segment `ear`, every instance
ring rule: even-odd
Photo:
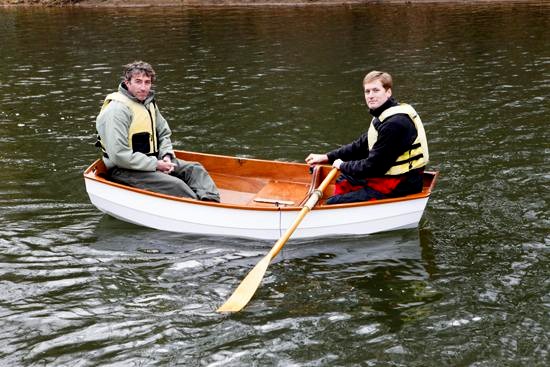
[[[392,95],[392,89],[390,88],[389,87],[386,91],[386,95],[389,97],[393,96]]]

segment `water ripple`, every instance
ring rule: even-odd
[[[356,6],[335,8],[227,9],[0,9],[2,64],[0,75],[0,173],[0,324],[0,364],[8,366],[257,365],[288,366],[375,366],[508,365],[545,366],[549,357],[548,322],[548,171],[549,59],[546,39],[550,38],[546,8],[539,5]],[[362,98],[361,79],[368,69],[390,70],[395,80],[394,93],[400,101],[412,103],[422,116],[430,143],[431,168],[442,173],[419,230],[360,237],[290,241],[272,264],[246,310],[231,316],[214,312],[273,244],[262,241],[182,235],[144,229],[103,215],[90,204],[83,186],[82,171],[99,155],[94,144],[95,118],[106,93],[115,89],[122,65],[135,58],[137,52],[157,68],[159,107],[172,128],[174,145],[178,148],[246,157],[300,161],[310,152],[327,152],[365,132],[371,119]]]

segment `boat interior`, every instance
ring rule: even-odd
[[[198,161],[207,169],[220,191],[222,203],[241,205],[249,207],[265,207],[265,208],[302,206],[312,193],[319,185],[329,172],[331,167],[318,167],[312,170],[305,164],[222,156],[179,151],[175,153],[178,158],[190,161]],[[332,182],[325,191],[319,205],[323,204],[325,199],[335,190]]]
[[[180,159],[200,162],[210,174],[220,191],[222,205],[223,204],[262,208],[291,207],[302,206],[312,193],[331,170],[331,166],[318,166],[311,170],[306,164],[287,162],[280,162],[197,153],[182,151],[176,151],[176,156]],[[84,173],[89,177],[94,175],[93,179],[107,180],[106,169],[103,163],[100,159]],[[430,194],[436,174],[425,175],[423,192],[415,195],[425,196]],[[334,191],[334,181],[326,189],[318,205],[323,205],[326,199],[331,196]],[[132,190],[141,191],[138,189],[132,188]]]
[[[306,173],[310,178],[309,182],[301,181],[295,181],[288,179],[274,179],[267,177],[256,177],[252,178],[248,177],[237,176],[225,173],[209,171],[220,192],[222,203],[229,203],[239,205],[263,207],[290,206],[301,206],[319,184],[322,171],[320,168],[310,174]]]

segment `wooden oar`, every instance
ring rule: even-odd
[[[277,255],[303,219],[312,209],[317,203],[322,196],[324,191],[337,174],[338,168],[333,168],[315,191],[311,195],[292,224],[275,244],[270,251],[248,274],[226,302],[222,306],[217,309],[217,312],[237,312],[244,308],[250,300],[259,286],[272,259]]]

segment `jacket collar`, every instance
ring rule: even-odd
[[[387,109],[394,106],[398,105],[398,102],[392,97],[390,97],[386,102],[379,107],[373,110],[374,109],[369,109],[370,114],[375,117],[377,118]]]
[[[146,99],[143,102],[139,100],[135,97],[128,91],[127,87],[124,82],[119,83],[118,91],[130,99],[135,102],[145,104],[143,105],[148,106],[154,99],[155,93],[152,89]]]

